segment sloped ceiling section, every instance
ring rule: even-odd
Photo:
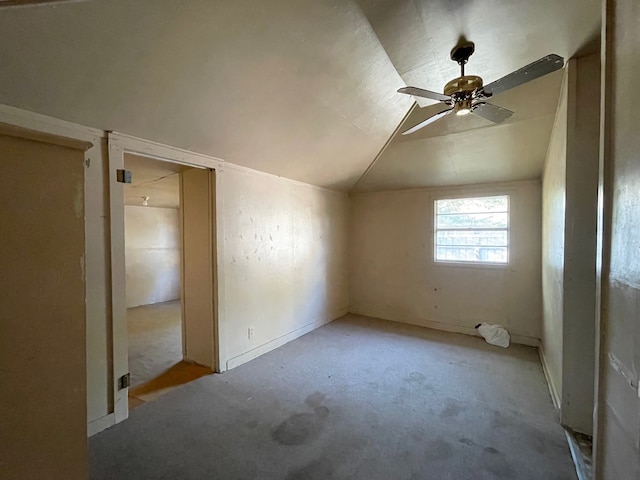
[[[202,153],[248,167],[318,185],[345,190],[350,189],[382,147],[412,104],[412,99],[395,93],[403,82],[359,6],[351,0],[297,0],[258,2],[254,0],[173,2],[152,0],[112,0],[63,3],[41,6],[0,9],[0,103],[107,130],[113,130]]]
[[[459,66],[448,57],[462,35],[474,42],[476,49],[466,68],[466,74],[480,75],[487,84],[550,53],[556,53],[568,60],[598,36],[600,21],[600,0],[559,1],[555,0],[524,1],[510,0],[358,0],[393,63],[406,84],[441,92],[445,83],[460,74]],[[497,126],[476,116],[459,117],[451,115],[411,135],[396,135],[375,163],[356,185],[354,191],[365,191],[531,179],[540,177],[554,119],[563,73],[559,71],[493,97],[490,102],[516,112],[508,121]],[[418,98],[418,104],[399,130],[403,131],[444,109],[442,104]]]

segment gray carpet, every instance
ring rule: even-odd
[[[276,479],[299,480],[342,479],[428,479],[441,480],[520,479],[559,480],[576,478],[566,439],[555,414],[535,348],[513,345],[506,350],[490,346],[479,338],[412,327],[349,315],[225,374],[202,377],[132,411],[130,419],[90,438],[91,479],[161,479]]]

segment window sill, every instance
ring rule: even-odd
[[[442,261],[436,261],[434,260],[431,262],[434,267],[456,268],[473,269],[502,270],[508,270],[512,271],[511,264],[509,263],[478,263],[464,262]]]

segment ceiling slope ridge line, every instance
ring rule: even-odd
[[[570,81],[569,77],[575,66],[575,59],[569,59],[563,68],[563,77],[557,102],[556,109],[553,115],[554,119],[550,136],[545,153],[544,161],[542,167],[542,171],[545,171],[549,157],[551,145],[553,139],[553,135],[559,125],[558,126],[559,117],[561,114],[561,109],[562,101],[568,96],[569,92],[565,92],[565,87],[570,88],[569,80]]]
[[[369,195],[407,193],[412,192],[450,192],[463,191],[466,193],[472,190],[479,193],[490,192],[497,190],[505,191],[506,192],[514,188],[515,185],[533,184],[537,184],[541,182],[542,178],[540,175],[539,177],[517,180],[494,182],[463,184],[428,186],[386,188],[383,190],[371,190],[355,192],[350,192],[355,195]]]
[[[384,52],[389,64],[393,69],[396,73],[399,79],[406,85],[403,75],[399,72],[388,51],[386,47],[372,23],[369,17],[358,3],[354,1],[354,6],[358,9],[361,16],[365,19],[370,31],[376,39],[379,46]]]
[[[359,184],[366,175],[374,166],[379,159],[395,137],[399,131],[402,127],[404,123],[417,106],[417,102],[414,102],[407,112],[400,121],[399,123],[385,143],[369,165],[364,171],[348,192],[349,193],[355,192],[355,190]]]

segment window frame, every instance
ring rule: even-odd
[[[431,198],[433,230],[432,231],[433,235],[432,254],[432,262],[437,266],[445,266],[475,268],[488,268],[492,269],[499,268],[506,268],[511,265],[513,256],[512,255],[511,231],[512,227],[511,221],[512,195],[508,192],[486,192],[461,195],[439,195]],[[437,250],[438,246],[437,237],[439,231],[451,229],[439,229],[437,225],[438,214],[437,207],[437,202],[441,200],[457,200],[486,198],[489,197],[506,197],[507,201],[507,225],[506,229],[495,229],[499,231],[506,230],[507,240],[507,262],[490,262],[459,260],[437,260]],[[489,230],[485,228],[480,228],[476,229],[470,228],[469,231],[478,230]]]

